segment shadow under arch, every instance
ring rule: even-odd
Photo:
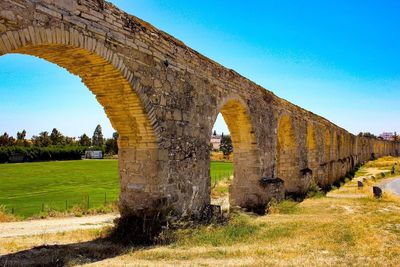
[[[214,125],[218,114],[221,113],[224,120],[230,132],[233,147],[234,161],[234,178],[229,189],[229,202],[231,207],[239,206],[239,207],[252,209],[265,201],[265,194],[261,189],[259,185],[259,181],[261,177],[261,172],[258,147],[250,116],[246,103],[240,97],[228,97],[221,102],[213,119],[213,125]]]
[[[119,133],[119,166],[121,190],[120,201],[121,214],[134,212],[146,209],[151,202],[147,188],[155,184],[158,153],[156,125],[156,121],[149,119],[154,117],[144,95],[139,94],[140,84],[127,67],[117,53],[106,47],[104,41],[92,38],[72,28],[63,27],[57,28],[27,27],[29,28],[4,33],[0,33],[0,55],[15,53],[35,56],[44,59],[61,67],[73,74],[79,76],[87,87],[96,97],[98,101],[103,107],[112,125]]]

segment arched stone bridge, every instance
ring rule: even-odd
[[[145,22],[120,10],[111,4],[102,0],[1,0],[0,5],[0,55],[11,53],[34,55],[54,63],[81,77],[86,86],[93,92],[104,109],[113,126],[120,134],[119,168],[121,180],[120,208],[123,216],[132,214],[141,216],[168,210],[178,214],[198,214],[210,201],[210,170],[209,145],[212,129],[218,113],[222,113],[231,133],[235,152],[234,179],[230,189],[230,199],[231,205],[249,208],[265,204],[275,195],[259,182],[262,177],[278,177],[284,180],[284,190],[288,193],[300,193],[306,191],[312,180],[323,186],[329,185],[354,168],[356,164],[368,160],[372,153],[381,156],[398,153],[399,146],[389,142],[356,137],[325,119],[277,97],[271,92],[189,48],[180,41]]]

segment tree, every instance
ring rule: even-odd
[[[24,130],[21,132],[17,132],[17,140],[21,140],[21,141],[25,140],[26,136],[26,131]]]
[[[0,136],[0,146],[8,146],[9,144],[9,135],[5,132],[4,134]]]
[[[8,146],[14,146],[16,142],[15,138],[12,136],[10,136],[8,140]]]
[[[17,132],[17,136],[16,145],[19,146],[25,146],[25,147],[29,146],[29,142],[26,139],[26,131],[24,130],[21,132]]]
[[[75,145],[76,143],[76,139],[75,137],[71,137],[65,136],[65,144],[68,145]]]
[[[118,154],[119,149],[118,144],[119,134],[118,132],[114,132],[113,135],[114,144],[115,144],[114,150],[115,154]]]
[[[357,135],[360,137],[365,137],[369,138],[378,139],[376,138],[378,137],[373,134],[369,132],[361,132]]]
[[[231,137],[230,135],[222,135],[221,138],[220,151],[222,151],[224,155],[225,156],[226,156],[230,155],[233,151],[233,149]]]
[[[5,132],[4,134],[0,136],[0,146],[14,146],[16,143],[16,141],[14,137],[10,136]]]
[[[54,127],[50,135],[51,143],[53,145],[64,145],[65,143],[65,138],[61,133],[60,131],[59,131],[55,128]]]
[[[102,129],[101,125],[97,125],[97,127],[95,129],[92,139],[92,144],[93,146],[102,147],[104,143],[104,137],[103,139]]]
[[[52,141],[50,138],[49,133],[46,131],[39,133],[39,136],[33,136],[32,138],[32,142],[34,146],[45,147],[47,147],[51,145]]]
[[[399,135],[398,137],[397,132],[394,132],[393,139],[394,142],[398,142],[399,140]]]
[[[113,155],[118,154],[118,136],[119,136],[117,132],[114,132],[112,138],[106,140],[105,147],[105,151],[107,154],[111,154]]]
[[[91,146],[91,139],[85,134],[83,134],[83,135],[79,137],[79,143],[81,146],[85,146],[87,147]]]

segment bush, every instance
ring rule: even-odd
[[[299,206],[300,202],[298,202],[292,199],[288,198],[280,202],[278,202],[274,199],[273,199],[268,203],[267,208],[267,213],[270,214],[294,214],[298,213],[301,209]]]
[[[12,147],[0,147],[0,163],[10,162],[10,158],[14,155],[20,155],[23,162],[46,161],[69,160],[77,160],[81,159],[82,153],[83,155],[87,147],[77,146],[61,146],[39,147],[22,147],[14,146]]]
[[[307,192],[307,197],[310,198],[317,198],[325,196],[321,188],[313,181],[312,181],[309,188]]]

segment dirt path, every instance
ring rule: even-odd
[[[395,194],[398,195],[400,195],[400,177],[398,176],[383,180],[378,186],[382,188],[384,190],[390,191]]]
[[[0,238],[23,236],[37,235],[70,231],[85,229],[95,229],[113,225],[113,220],[120,215],[114,214],[103,214],[105,215],[100,215],[80,217],[74,217],[60,218],[40,220],[34,220],[18,222],[0,223]]]
[[[374,167],[369,167],[371,168],[367,168],[366,167],[367,175],[377,175],[383,173],[387,173],[391,171],[389,170],[382,170],[378,168]]]

